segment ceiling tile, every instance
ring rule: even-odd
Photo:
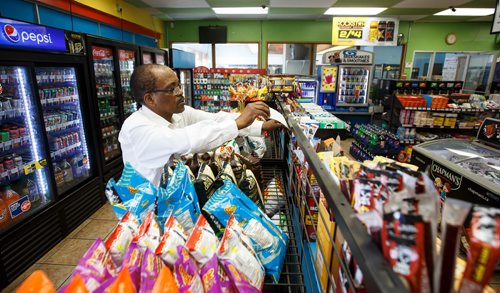
[[[464,4],[456,7],[473,8],[495,8],[496,6],[496,0],[474,0]]]
[[[474,18],[475,17],[467,16],[437,16],[431,15],[433,16],[430,16],[420,19],[419,22],[460,22],[467,21],[472,18]]]
[[[471,2],[471,0],[417,0],[419,1],[411,0],[404,0],[397,4],[392,7],[399,8],[448,8],[451,6],[457,6],[465,4],[469,2]]]
[[[270,6],[271,8],[280,7],[315,7],[328,8],[334,5],[337,0],[311,0],[307,1],[301,0],[270,0]]]
[[[269,10],[269,15],[281,15],[286,14],[290,15],[311,14],[321,15],[328,9],[324,8],[279,8],[271,7]]]
[[[391,7],[395,5],[401,1],[399,0],[379,0],[375,1],[361,0],[339,0],[335,3],[334,7]]]
[[[428,16],[438,12],[442,11],[442,9],[431,9],[413,8],[415,9],[407,8],[390,8],[378,14],[378,16],[389,16],[410,15],[426,15]]]
[[[209,7],[209,6],[205,0],[167,0],[169,1],[161,0],[141,0],[152,7],[161,8],[198,8]]]
[[[269,0],[206,0],[206,1],[210,6],[211,7],[259,7],[263,5],[269,6]]]

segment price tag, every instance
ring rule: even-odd
[[[46,159],[42,159],[42,160],[35,162],[36,171],[37,170],[44,168],[47,164],[47,160]]]
[[[36,172],[36,166],[35,162],[31,162],[33,163],[26,164],[24,167],[24,171],[25,175],[28,175],[34,172],[35,170]]]

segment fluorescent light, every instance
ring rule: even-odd
[[[234,15],[243,14],[251,15],[260,14],[268,14],[268,7],[263,8],[261,7],[219,7],[217,8],[212,8],[215,13],[218,14],[230,14]]]
[[[451,9],[447,9],[440,12],[434,14],[434,15],[443,16],[483,16],[492,15],[496,9],[492,8],[454,8],[455,12]]]
[[[388,8],[380,7],[332,7],[327,10],[324,14],[327,15],[348,15],[352,16],[363,15],[376,15],[382,12]]]

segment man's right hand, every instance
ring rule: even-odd
[[[265,119],[269,118],[270,112],[269,107],[263,102],[256,102],[254,103],[248,104],[238,118],[235,120],[237,125],[238,130],[245,128],[251,125],[257,117],[261,116]]]

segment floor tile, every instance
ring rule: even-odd
[[[68,277],[63,283],[62,283],[60,287],[56,288],[58,290],[64,287],[70,283],[71,279],[71,275],[69,276]]]
[[[92,219],[111,220],[113,220],[118,221],[118,220],[115,213],[114,213],[110,204],[108,203],[107,203],[97,211],[91,216],[89,217]]]
[[[60,287],[70,276],[74,270],[75,266],[71,265],[64,265],[44,264],[35,264],[36,269],[44,271],[45,273],[48,277],[53,283],[53,284],[56,289]]]
[[[59,251],[61,247],[65,244],[66,240],[67,239],[64,239],[60,242],[49,251],[36,262],[37,263],[44,263],[48,260],[47,259],[54,255],[57,251]]]
[[[108,220],[90,219],[88,223],[79,231],[72,236],[72,238],[83,239],[95,240],[97,238],[105,239],[108,235],[115,227],[119,221],[113,220]]]
[[[83,255],[90,247],[95,240],[67,238],[64,242],[54,254],[45,259],[43,263],[46,264],[73,265],[76,265]]]
[[[89,225],[87,224],[91,221],[90,217],[89,219],[87,219],[74,230],[65,238],[75,238],[75,235],[80,231],[86,226]]]

